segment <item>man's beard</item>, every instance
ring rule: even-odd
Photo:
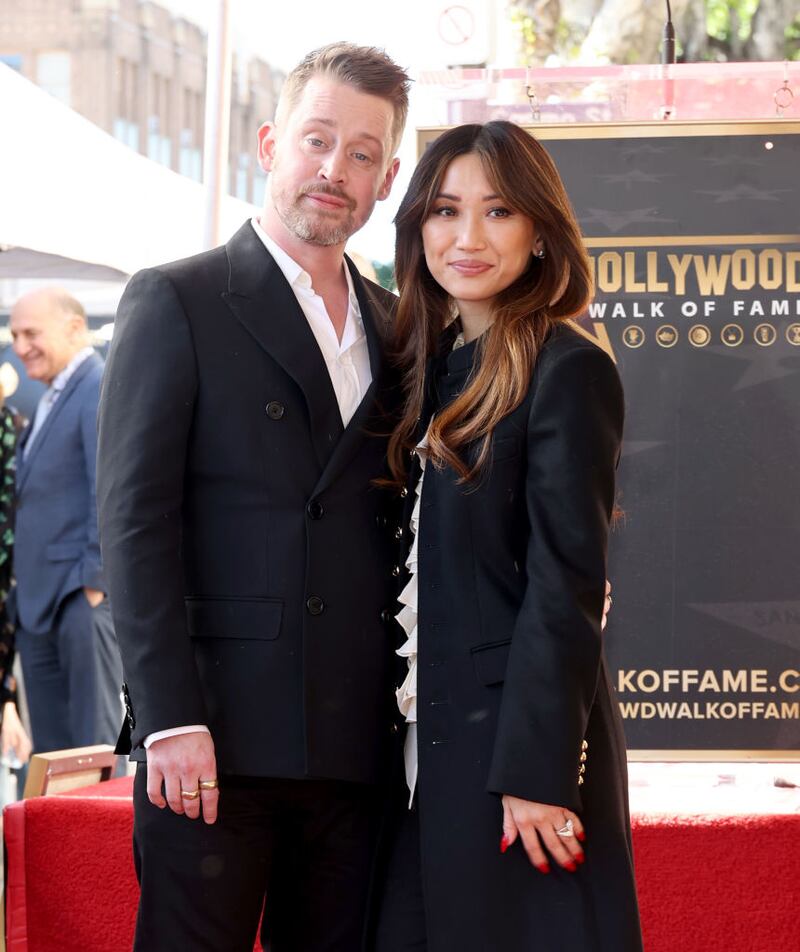
[[[345,243],[358,228],[353,214],[355,203],[346,195],[333,187],[316,183],[306,187],[296,194],[293,200],[289,201],[285,192],[279,193],[275,198],[275,208],[284,226],[294,235],[302,241],[321,246],[331,246]],[[303,208],[303,196],[310,192],[331,195],[347,203],[347,214],[344,220],[327,221],[324,211],[307,210]]]

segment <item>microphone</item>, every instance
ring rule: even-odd
[[[664,66],[676,63],[676,41],[675,30],[672,22],[670,0],[666,0],[667,14],[667,20],[664,26],[663,34],[662,57],[661,61]]]
[[[676,63],[676,41],[675,30],[672,22],[670,0],[666,0],[667,18],[663,32],[662,56],[661,60],[664,76],[663,93],[664,101],[659,112],[659,118],[666,120],[673,119],[675,114],[674,97],[674,81],[670,74],[670,66]]]

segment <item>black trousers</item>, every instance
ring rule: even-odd
[[[212,826],[154,807],[146,797],[146,764],[138,765],[134,789],[134,856],[141,889],[134,950],[143,952],[251,952],[263,908],[262,943],[271,952],[357,952],[361,949],[381,798],[380,789],[361,784],[321,780],[293,780],[220,776],[219,819]]]
[[[419,819],[415,800],[412,810],[408,809],[408,790],[403,779],[398,778],[393,789],[391,806],[386,819],[382,835],[378,871],[376,878],[373,920],[366,952],[427,952],[426,922],[422,881]]]
[[[112,622],[110,607],[107,598],[93,609],[81,589],[64,598],[51,631],[44,634],[34,634],[21,627],[17,628],[16,643],[21,659],[35,752],[46,752],[103,743],[114,745],[122,717],[122,706],[119,695],[122,678],[122,664]]]

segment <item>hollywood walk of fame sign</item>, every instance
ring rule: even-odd
[[[604,636],[630,747],[647,757],[800,757],[800,235],[800,122],[776,121],[536,125],[530,129],[552,154],[577,212],[593,268],[597,295],[581,323],[616,360],[626,390],[626,439],[618,476],[618,503],[624,515],[612,533],[609,573],[614,589],[614,608]],[[441,130],[421,130],[421,146]]]

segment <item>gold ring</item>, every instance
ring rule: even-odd
[[[204,780],[199,781],[199,790],[212,790],[218,788],[218,779],[214,778],[215,779],[208,780],[202,781]]]
[[[200,798],[200,790],[188,791],[181,789],[181,798],[187,800],[194,800]]]

